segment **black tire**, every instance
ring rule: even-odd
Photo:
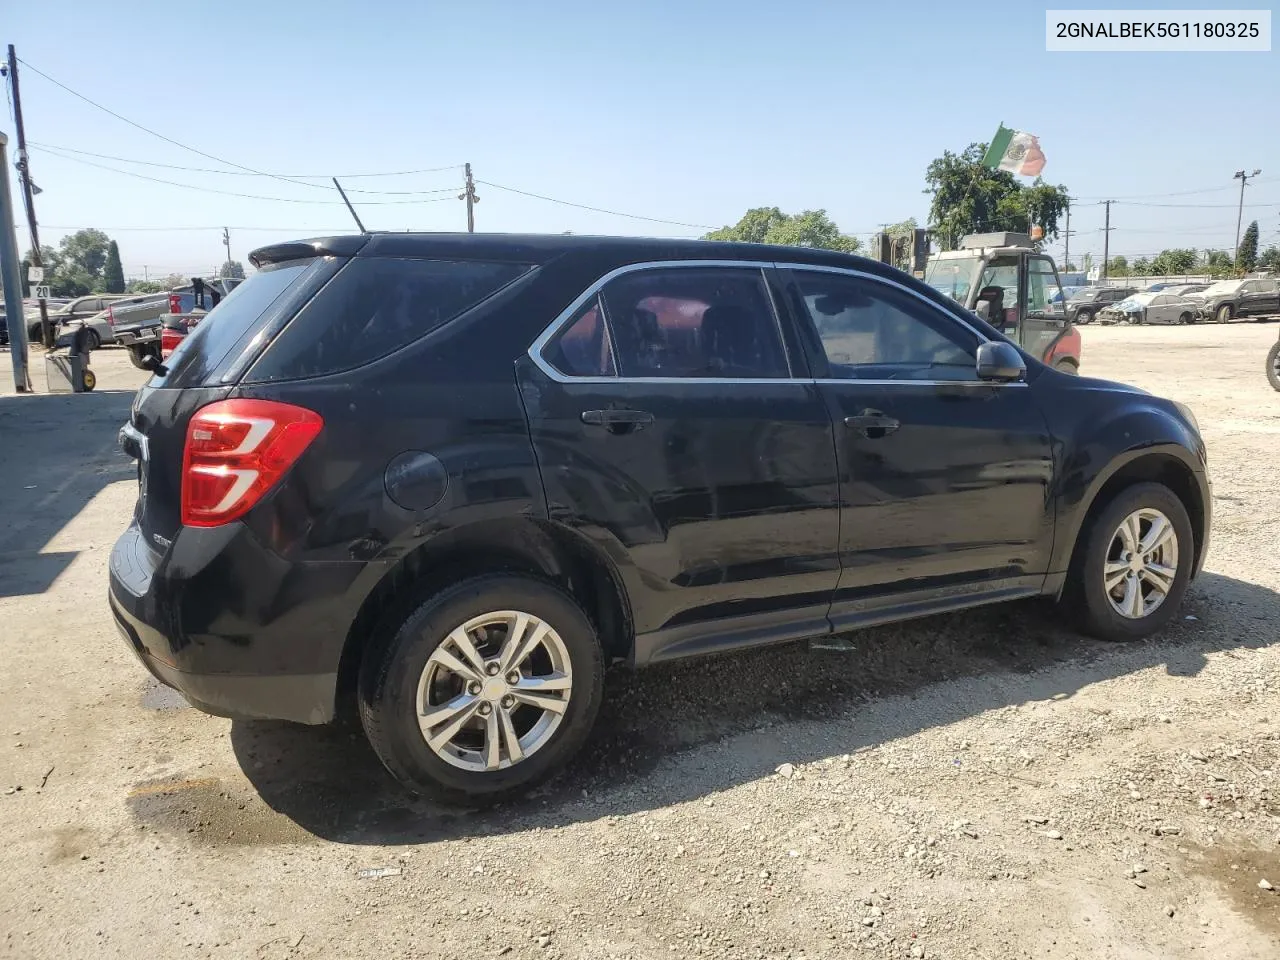
[[[101,337],[97,332],[91,328],[86,328],[87,334],[87,344],[90,350],[98,350],[101,346]]]
[[[96,387],[96,376],[92,370],[87,369],[83,371],[83,384],[85,392],[90,392]]]
[[[1193,318],[1192,314],[1188,312],[1185,312],[1179,315],[1179,323],[1185,325],[1189,325],[1193,322]]]
[[[1280,339],[1271,348],[1267,355],[1266,366],[1266,370],[1268,381],[1275,390],[1280,391]]]
[[[1093,314],[1091,311],[1083,309],[1079,311],[1078,310],[1074,323],[1081,325],[1087,324],[1091,322],[1093,318]]]
[[[1196,546],[1193,530],[1185,507],[1172,490],[1162,484],[1147,482],[1125,488],[1088,520],[1081,532],[1062,602],[1084,632],[1098,639],[1110,641],[1130,641],[1144,638],[1163,628],[1176,616],[1190,580]],[[1167,517],[1173,526],[1178,545],[1178,564],[1171,590],[1157,608],[1141,619],[1128,619],[1114,610],[1105,592],[1103,570],[1113,537],[1124,518],[1144,507],[1157,509]]]
[[[602,698],[604,665],[600,645],[590,619],[571,597],[547,582],[520,575],[494,574],[466,580],[440,591],[396,623],[389,623],[365,650],[360,669],[358,700],[362,724],[373,748],[390,773],[411,790],[448,803],[471,806],[488,805],[519,795],[560,770],[578,752],[593,726]],[[418,683],[430,655],[461,624],[488,611],[517,610],[537,616],[552,627],[566,646],[573,675],[569,704],[551,740],[527,758],[504,769],[491,772],[459,769],[437,756],[427,744],[418,725],[416,705]]]
[[[1217,310],[1215,314],[1216,321],[1219,323],[1229,323],[1233,318],[1233,310],[1231,304],[1222,304]]]
[[[160,347],[156,344],[145,344],[143,345],[131,345],[128,349],[131,364],[136,368],[146,370],[147,368],[144,364],[144,358],[148,356],[154,356],[157,360],[160,359]]]

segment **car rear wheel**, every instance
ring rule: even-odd
[[[143,345],[134,345],[129,347],[130,363],[138,369],[146,370],[145,358],[149,356],[154,356],[158,361],[160,358],[160,350],[158,344],[147,344]]]
[[[91,328],[86,328],[87,334],[87,345],[92,350],[98,350],[101,346],[101,339],[99,334]]]
[[[1193,321],[1192,313],[1184,312],[1179,317],[1179,323],[1185,325],[1190,325]]]
[[[1275,390],[1280,391],[1280,341],[1277,341],[1271,348],[1267,356],[1266,369],[1268,381]]]
[[[1091,311],[1081,309],[1076,316],[1075,323],[1081,325],[1090,323],[1093,318],[1093,314]]]
[[[1230,304],[1223,304],[1218,309],[1216,313],[1216,320],[1220,323],[1226,323],[1231,321],[1233,317],[1233,311]]]
[[[1096,515],[1082,534],[1083,540],[1074,560],[1064,601],[1087,634],[1106,640],[1123,641],[1144,638],[1165,626],[1175,615],[1187,589],[1194,561],[1194,536],[1185,506],[1170,489],[1158,483],[1141,483],[1123,490]]]
[[[561,769],[583,744],[594,722],[602,696],[603,658],[593,625],[576,601],[550,584],[524,576],[492,575],[466,580],[435,595],[386,632],[365,651],[358,684],[361,721],[374,750],[391,773],[411,790],[448,802],[473,805],[497,802],[525,791]]]

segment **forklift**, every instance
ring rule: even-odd
[[[958,250],[941,252],[930,256],[922,279],[936,290],[954,299],[1000,330],[1029,353],[1063,373],[1078,374],[1080,366],[1081,338],[1077,329],[1066,319],[1064,299],[1054,259],[1036,249],[1031,234],[1001,232],[965,235]]]

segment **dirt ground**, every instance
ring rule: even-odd
[[[851,651],[790,647],[609,677],[607,705],[586,754],[562,777],[533,798],[480,815],[435,808],[400,791],[352,731],[209,718],[149,680],[112,628],[105,600],[107,552],[131,513],[136,484],[114,441],[141,377],[113,350],[94,355],[100,390],[87,396],[0,396],[0,638],[4,658],[0,694],[0,957],[493,958],[807,957],[1084,958],[1280,958],[1280,582],[1280,396],[1267,387],[1262,364],[1275,324],[1084,330],[1084,372],[1132,382],[1191,404],[1208,440],[1215,492],[1212,552],[1177,624],[1154,641],[1115,647],[1076,638],[1036,604],[990,609],[857,633]]]

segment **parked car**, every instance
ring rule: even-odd
[[[61,325],[64,330],[84,326],[90,331],[90,341],[89,346],[93,349],[98,349],[104,344],[115,343],[115,331],[111,323],[113,311],[118,310],[154,299],[154,295],[139,295],[112,301],[109,306],[98,313],[82,319],[70,320]]]
[[[161,358],[170,355],[196,326],[204,320],[225,294],[228,294],[242,281],[236,277],[221,281],[221,286],[216,288],[216,295],[211,294],[201,298],[193,298],[185,311],[178,313],[171,312],[163,317],[161,333]]]
[[[1166,292],[1145,292],[1135,294],[1116,304],[1103,309],[1096,315],[1100,324],[1124,323],[1141,324],[1190,324],[1196,320],[1197,302]]]
[[[1237,317],[1254,317],[1280,314],[1280,286],[1275,279],[1255,278],[1217,281],[1202,291],[1190,296],[1196,301],[1200,318],[1220,322],[1228,322]]]
[[[1015,598],[1050,597],[1092,635],[1117,641],[1145,637],[1171,621],[1209,546],[1211,501],[1204,442],[1188,408],[1130,386],[1061,373],[1035,359],[959,303],[887,265],[834,251],[698,241],[449,234],[372,234],[272,245],[250,255],[258,268],[140,389],[120,443],[138,462],[138,505],[110,557],[110,609],[127,642],[150,672],[209,713],[326,723],[350,690],[370,741],[386,767],[412,789],[453,801],[490,802],[523,790],[560,768],[584,742],[599,708],[606,662],[639,665],[810,637]]]
[[[1067,319],[1075,324],[1086,324],[1092,321],[1099,311],[1105,307],[1123,300],[1137,292],[1136,288],[1128,287],[1115,287],[1093,286],[1080,289],[1067,300],[1065,307]]]
[[[113,303],[128,298],[126,294],[92,294],[72,299],[56,309],[52,308],[47,301],[46,306],[49,319],[54,328],[55,336],[63,325],[69,322],[87,319],[105,310]],[[29,340],[34,343],[41,339],[40,320],[38,306],[27,316]]]

